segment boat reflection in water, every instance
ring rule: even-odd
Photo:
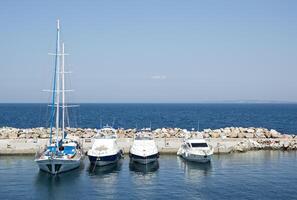
[[[180,157],[177,157],[178,166],[184,171],[186,178],[190,180],[194,180],[196,182],[206,176],[208,176],[211,174],[212,170],[212,166],[211,162],[204,163],[200,163],[188,161]]]
[[[150,163],[143,165],[145,164],[141,164],[136,162],[130,161],[129,166],[130,171],[131,171],[142,174],[149,174],[155,172],[159,169],[159,161],[157,160],[155,161]]]
[[[88,169],[89,175],[104,175],[108,174],[115,173],[121,170],[122,164],[122,162],[120,161],[112,164],[111,164],[103,166],[98,167],[97,168],[95,164],[90,164]]]
[[[78,168],[70,171],[66,173],[60,173],[53,176],[49,173],[45,172],[41,170],[36,174],[34,185],[34,189],[31,194],[42,194],[43,199],[55,199],[55,197],[65,197],[60,199],[66,199],[67,194],[66,190],[68,190],[69,186],[78,184],[81,180],[81,179],[84,175],[84,171],[82,166]]]

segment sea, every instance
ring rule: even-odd
[[[0,200],[13,199],[20,199],[24,200],[31,199],[60,199],[91,199],[139,199],[143,200],[150,199],[198,199],[220,199],[224,200],[233,199],[297,199],[297,151],[270,151],[252,151],[244,153],[238,153],[214,155],[210,163],[206,164],[192,163],[174,155],[161,155],[158,161],[149,165],[143,165],[131,163],[127,155],[117,164],[104,167],[93,167],[86,157],[79,169],[53,176],[39,170],[34,160],[34,155],[22,156],[0,156]],[[193,129],[217,128],[234,126],[249,127],[263,127],[277,130],[282,133],[297,134],[297,104],[291,104],[81,104],[80,107],[74,108],[68,111],[71,126],[90,128],[99,128],[106,124],[110,124],[117,128],[137,128],[150,127],[154,128],[171,127],[178,127],[188,129]],[[48,126],[49,122],[50,108],[45,104],[0,104],[0,127],[5,126],[21,128],[40,127]]]
[[[49,199],[50,200],[83,200],[104,199],[143,200],[158,199],[171,200],[176,199],[189,200],[212,199],[226,200],[233,199],[296,199],[297,195],[297,175],[296,171],[297,157],[297,152],[293,151],[289,152],[275,151],[257,151],[253,152],[238,153],[223,155],[214,155],[210,164],[201,164],[188,162],[174,155],[161,155],[158,162],[153,163],[149,165],[131,164],[127,155],[117,165],[113,165],[102,167],[92,167],[86,158],[83,164],[79,169],[54,176],[48,174],[39,170],[32,156],[0,156],[0,199],[41,200]]]
[[[70,127],[95,128],[99,128],[108,124],[116,128],[136,128],[138,129],[151,127],[153,129],[165,127],[177,127],[190,130],[193,129],[197,130],[222,128],[225,127],[262,127],[270,129],[274,129],[282,133],[293,134],[297,134],[297,104],[230,104],[226,103],[224,104],[81,104],[77,107],[69,108],[67,113],[69,117],[67,121]],[[48,127],[50,123],[50,118],[51,108],[46,104],[0,104],[0,127],[6,126],[19,128]]]

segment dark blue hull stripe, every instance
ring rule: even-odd
[[[154,159],[159,158],[159,153],[152,155],[144,157],[129,153],[130,158],[135,159]]]
[[[109,162],[115,161],[120,159],[122,155],[121,152],[116,153],[118,154],[107,156],[98,156],[100,157],[92,156],[88,156],[91,163],[95,163],[97,159],[97,163],[99,161],[111,161]]]

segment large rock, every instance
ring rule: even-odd
[[[245,131],[248,133],[254,133],[256,131],[252,128],[250,128]]]
[[[270,131],[266,131],[264,134],[266,138],[271,138],[271,134],[272,135]]]
[[[254,135],[256,138],[265,138],[266,137],[264,133],[261,131],[259,130],[258,129]]]
[[[232,138],[237,138],[238,136],[238,132],[236,131],[231,131],[233,132],[229,133],[229,137]]]
[[[17,139],[18,138],[18,134],[16,132],[13,132],[9,133],[9,137],[8,135],[9,139]]]
[[[238,134],[238,138],[244,138],[245,136],[246,135],[242,132],[239,132]]]
[[[275,130],[273,129],[270,130],[271,134],[272,139],[273,138],[277,138],[281,137],[281,134]]]
[[[231,129],[229,128],[225,128],[220,131],[225,134],[227,136],[229,136],[230,132],[231,134]]]
[[[212,138],[219,138],[220,136],[221,135],[217,132],[211,132],[210,135]]]
[[[21,139],[25,139],[26,138],[26,134],[21,134],[17,137]]]
[[[289,139],[287,140],[293,139],[293,136],[292,135],[284,134],[280,136],[282,137],[280,138]]]
[[[87,132],[81,137],[85,138],[89,138],[93,137],[94,133],[89,131],[90,132]]]
[[[254,134],[249,132],[245,133],[244,132],[244,137],[247,138],[253,138],[254,136]]]
[[[203,132],[208,133],[209,133],[213,130],[209,129],[204,129]]]
[[[41,133],[39,137],[44,139],[49,137],[49,135],[45,133],[42,133],[42,135]]]
[[[8,134],[6,132],[2,132],[0,135],[0,139],[8,139]]]

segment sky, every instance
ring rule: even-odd
[[[73,73],[66,75],[68,88],[74,89],[73,93],[68,95],[68,101],[86,103],[185,103],[237,101],[284,101],[297,102],[297,1],[291,0],[207,0],[144,0],[124,1],[120,0],[92,1],[88,0],[74,1],[59,0],[39,1],[1,0],[0,5],[0,102],[21,103],[48,102],[50,95],[41,91],[51,87],[54,66],[53,57],[47,54],[55,50],[56,20],[60,18],[61,28],[61,37],[65,45],[65,51],[71,55],[66,57],[66,68]]]

